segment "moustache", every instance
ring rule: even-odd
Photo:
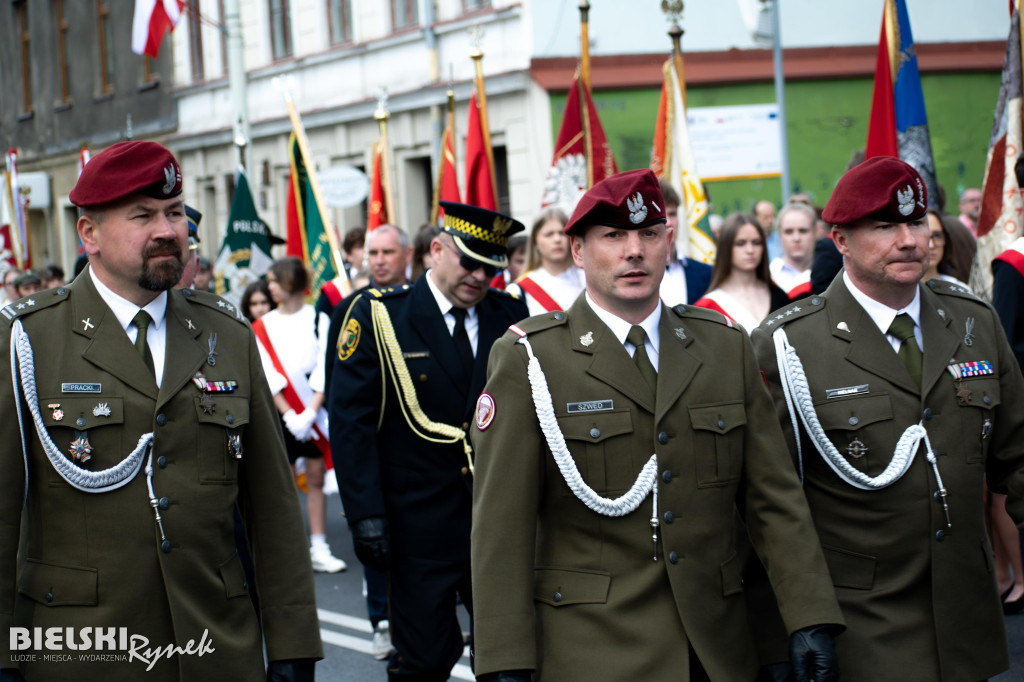
[[[147,258],[164,255],[171,255],[176,256],[180,261],[182,254],[182,250],[180,246],[176,241],[170,240],[161,240],[147,247],[144,251],[143,256]]]

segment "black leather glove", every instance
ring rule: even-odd
[[[0,682],[25,682],[23,677],[18,669],[5,668],[5,669],[0,670]]]
[[[267,682],[314,682],[315,659],[290,659],[270,661],[267,668]]]
[[[793,682],[793,666],[787,661],[762,665],[755,682]]]
[[[516,670],[514,671],[503,671],[494,673],[490,673],[477,677],[478,682],[531,682],[532,672],[524,670]]]
[[[387,519],[383,517],[369,517],[359,521],[351,528],[355,552],[358,559],[366,566],[381,572],[386,572],[390,565],[390,540]]]
[[[835,649],[833,635],[834,627],[826,625],[818,625],[795,631],[790,638],[790,657],[796,682],[836,682],[839,678],[838,660]]]

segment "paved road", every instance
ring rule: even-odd
[[[365,601],[361,594],[362,575],[361,566],[354,555],[349,531],[341,514],[341,506],[336,494],[328,500],[328,540],[336,556],[345,560],[349,566],[348,570],[338,574],[316,574],[315,579],[325,657],[317,667],[317,681],[322,682],[387,682],[385,662],[374,660],[370,653],[371,628],[366,616]],[[1006,618],[1012,666],[1010,670],[992,679],[992,682],[1024,682],[1024,614]],[[468,665],[468,655],[464,657],[451,676],[455,680],[474,680]],[[464,628],[467,628],[464,609],[459,608]]]

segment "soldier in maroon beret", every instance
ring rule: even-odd
[[[280,425],[251,329],[232,304],[206,292],[172,288],[181,276],[187,249],[187,227],[180,166],[169,150],[153,142],[121,142],[96,155],[86,166],[69,198],[81,209],[76,227],[90,263],[71,284],[35,293],[0,310],[0,352],[16,359],[17,371],[0,371],[0,428],[0,504],[0,629],[12,637],[0,655],[2,680],[145,679],[161,681],[224,679],[312,681],[315,660],[322,657],[311,569],[293,477],[287,465]],[[254,612],[234,533],[236,507],[242,515],[252,547],[261,618]],[[38,655],[30,632],[60,630],[64,639],[47,653],[115,648],[106,661]],[[123,645],[101,646],[100,637],[120,632],[120,641],[170,655],[129,656]]]
[[[794,645],[798,680],[827,680],[836,667],[832,638],[842,621],[797,475],[788,464],[784,444],[746,333],[727,324],[720,314],[697,307],[663,305],[659,291],[671,244],[658,180],[649,169],[620,173],[597,184],[582,197],[567,227],[574,261],[585,272],[586,290],[569,309],[535,316],[516,324],[492,348],[486,387],[477,404],[473,442],[477,451],[472,552],[476,668],[478,679],[500,682],[582,680],[753,680],[759,667],[742,588],[734,531],[735,508],[743,508],[758,552],[770,570]]]
[[[916,169],[899,159],[879,156],[854,167],[840,179],[823,213],[845,266],[824,293],[802,299],[766,319],[751,335],[796,466],[802,473],[806,494],[848,628],[837,642],[841,679],[886,682],[988,679],[1008,667],[1001,601],[991,572],[991,550],[982,512],[984,482],[996,492],[1009,491],[1008,511],[1020,527],[1024,519],[1024,413],[1007,397],[1024,395],[1024,383],[994,311],[958,284],[935,279],[921,283],[929,261],[926,189]]]

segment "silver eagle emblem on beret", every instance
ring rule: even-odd
[[[915,205],[914,192],[912,186],[908,184],[904,190],[897,189],[897,199],[899,204],[898,209],[901,215],[906,216],[910,215],[914,210]]]
[[[165,179],[165,183],[161,189],[164,194],[170,194],[174,189],[180,177],[180,176],[173,162],[163,169]]]
[[[640,224],[647,216],[647,209],[644,203],[641,193],[638,191],[634,197],[627,197],[627,206],[630,212],[629,219],[634,224]]]

